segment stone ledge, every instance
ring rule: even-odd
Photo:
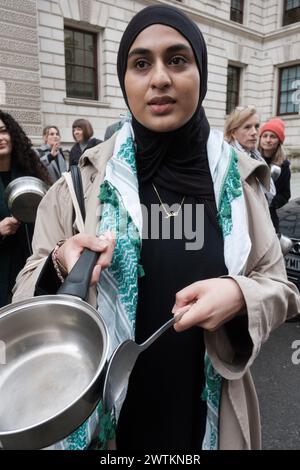
[[[102,108],[106,108],[110,107],[110,103],[108,102],[103,102],[95,100],[88,100],[73,98],[64,98],[63,102],[67,105],[84,106]]]

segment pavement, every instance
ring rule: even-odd
[[[293,323],[285,323],[273,332],[267,341],[263,346],[251,369],[255,384],[259,400],[260,405],[262,428],[262,448],[267,450],[271,449],[280,450],[300,450],[300,401],[299,397],[300,383],[300,322]]]

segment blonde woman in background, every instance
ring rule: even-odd
[[[239,106],[234,109],[226,119],[224,130],[224,137],[227,142],[239,152],[248,154],[250,156],[259,160],[263,160],[258,152],[257,153],[256,147],[258,140],[260,121],[258,114],[254,106],[247,106],[243,107]]]
[[[264,162],[264,160],[257,148],[259,132],[260,122],[259,116],[255,107],[253,106],[239,106],[234,109],[227,118],[224,127],[224,138],[234,149],[244,155],[255,159]],[[270,186],[268,189],[267,185],[262,187],[269,205],[271,204],[273,199],[276,194],[276,189],[272,179],[270,179]]]

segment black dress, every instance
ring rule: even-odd
[[[206,403],[201,398],[204,385],[204,357],[205,349],[202,328],[194,327],[185,332],[177,333],[172,327],[138,358],[130,379],[127,396],[120,414],[117,431],[117,448],[124,451],[137,450],[143,451],[160,450],[199,450],[204,436],[206,416]],[[163,219],[171,222],[170,239],[162,239],[163,226],[159,225],[159,239],[145,239],[144,232],[142,244],[141,260],[146,276],[139,278],[139,296],[136,323],[136,341],[140,343],[146,339],[158,328],[171,317],[171,311],[174,305],[176,292],[196,281],[219,276],[227,273],[224,262],[222,237],[214,216],[210,216],[206,207],[204,213],[204,246],[199,250],[186,250],[186,242],[192,242],[188,233],[195,230],[196,220],[196,203],[202,203],[193,197],[187,197],[180,212],[182,222],[190,204],[193,215],[193,227],[181,226],[186,231],[179,239],[174,231],[174,219]],[[151,184],[147,183],[139,187],[141,203],[148,208],[147,217],[144,210],[144,228],[148,226],[150,234],[150,206],[159,202]],[[183,196],[157,187],[162,201],[170,205],[181,202]]]

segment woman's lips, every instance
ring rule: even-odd
[[[174,102],[165,102],[167,103],[155,104],[151,104],[149,105],[151,110],[154,114],[160,114],[158,115],[169,113],[171,110],[174,104]]]
[[[155,97],[151,100],[148,103],[152,112],[155,114],[160,114],[158,115],[165,114],[169,112],[170,112],[175,103],[175,101],[172,97],[168,96],[164,96],[160,97]]]

